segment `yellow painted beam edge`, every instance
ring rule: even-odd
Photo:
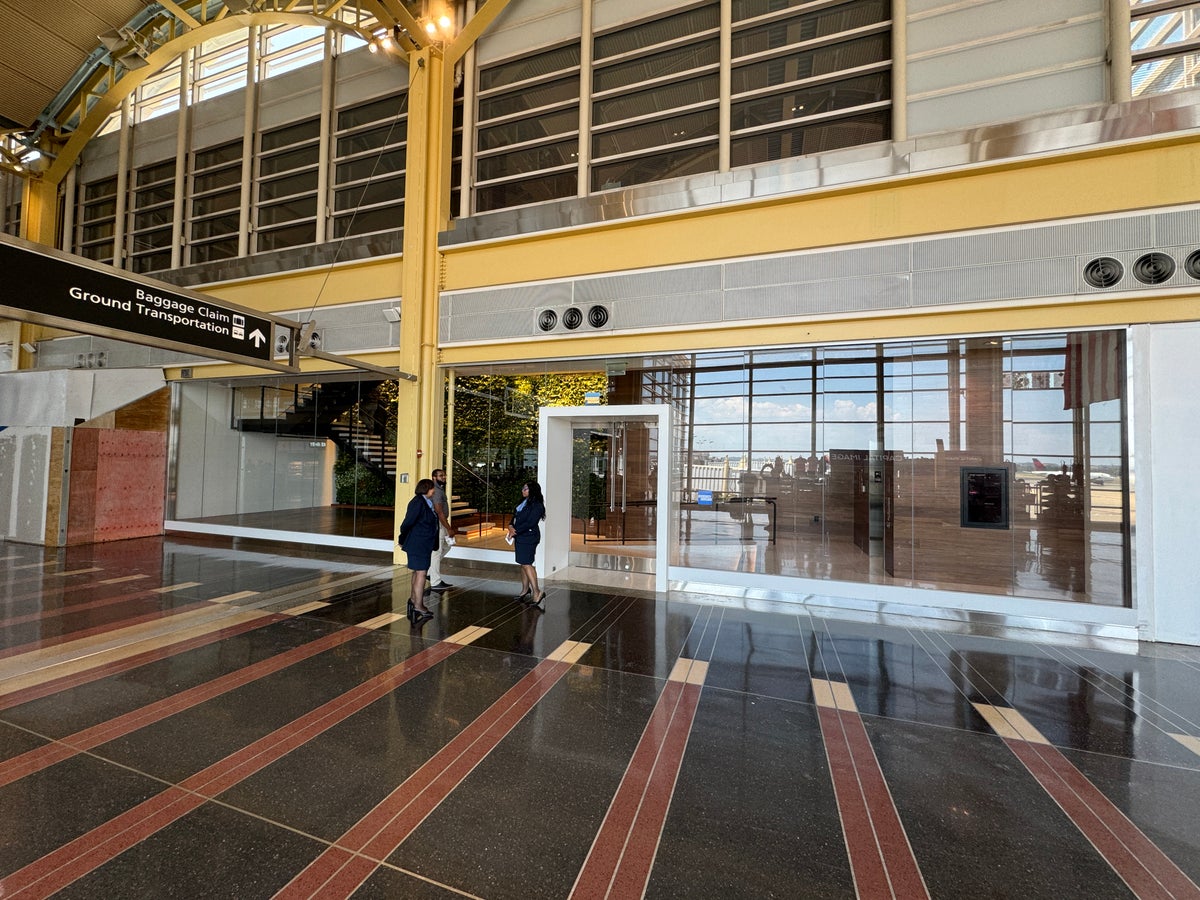
[[[441,248],[446,260],[444,289],[449,291],[811,249],[840,246],[1128,212],[1200,202],[1200,135],[1190,134],[1141,142],[1097,147],[1038,158],[1024,158],[733,203],[713,205],[648,216]]]

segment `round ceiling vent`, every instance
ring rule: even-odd
[[[1200,250],[1195,250],[1185,259],[1184,267],[1187,274],[1192,278],[1200,280]]]
[[[541,312],[538,317],[538,326],[541,331],[546,332],[553,330],[556,326],[558,321],[557,313],[552,310],[548,309]]]
[[[604,306],[598,305],[593,305],[588,312],[588,321],[590,326],[594,328],[601,328],[608,322],[609,316],[609,312]]]
[[[1108,288],[1118,283],[1124,274],[1122,264],[1116,259],[1109,257],[1101,257],[1088,262],[1084,270],[1084,279],[1090,286],[1098,288]]]
[[[1136,279],[1145,284],[1151,285],[1160,284],[1171,278],[1175,271],[1176,265],[1172,257],[1167,254],[1159,252],[1151,252],[1143,255],[1136,260],[1132,270]]]
[[[583,323],[583,314],[577,307],[570,307],[562,313],[562,324],[568,329],[573,330],[578,328]]]

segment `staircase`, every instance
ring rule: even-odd
[[[334,423],[328,427],[328,435],[340,447],[353,453],[358,460],[394,479],[396,470],[396,447],[386,443],[382,437],[374,433],[364,426],[359,424],[349,425]]]
[[[267,389],[238,393],[235,407],[233,427],[241,431],[305,437],[324,437],[334,441],[341,451],[386,478],[394,479],[396,471],[396,450],[384,437],[388,431],[386,417],[381,411],[377,396],[366,383],[330,382],[284,392]],[[348,414],[357,405],[357,418]]]

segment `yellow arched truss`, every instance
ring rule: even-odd
[[[334,3],[319,11],[295,12],[296,2],[291,2],[283,9],[252,9],[243,13],[226,15],[226,9],[211,21],[202,23],[168,0],[163,9],[172,13],[170,21],[157,23],[157,32],[167,31],[168,39],[143,57],[148,65],[132,70],[107,66],[101,68],[77,94],[71,111],[63,117],[68,120],[78,117],[79,123],[61,147],[55,151],[55,158],[42,177],[45,181],[55,185],[62,181],[87,144],[124,100],[149,78],[165,69],[186,51],[226,34],[255,26],[287,25],[320,27],[371,41],[375,35],[368,29],[350,24],[335,16],[344,3]],[[404,53],[400,50],[390,58],[404,60]],[[386,15],[381,8],[378,15]]]

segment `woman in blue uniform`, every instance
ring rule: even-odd
[[[522,502],[517,506],[506,534],[514,546],[516,562],[521,568],[522,592],[516,599],[541,609],[545,594],[539,587],[534,561],[537,546],[540,542],[540,522],[545,519],[545,505],[541,487],[537,482],[531,481],[522,486]]]
[[[433,550],[437,548],[439,539],[439,521],[433,507],[435,484],[431,479],[422,479],[416,483],[414,496],[410,501],[400,528],[399,541],[401,548],[406,551],[408,568],[412,571],[411,582],[411,593],[407,608],[407,616],[414,626],[431,619],[433,615],[424,605],[424,588]]]

